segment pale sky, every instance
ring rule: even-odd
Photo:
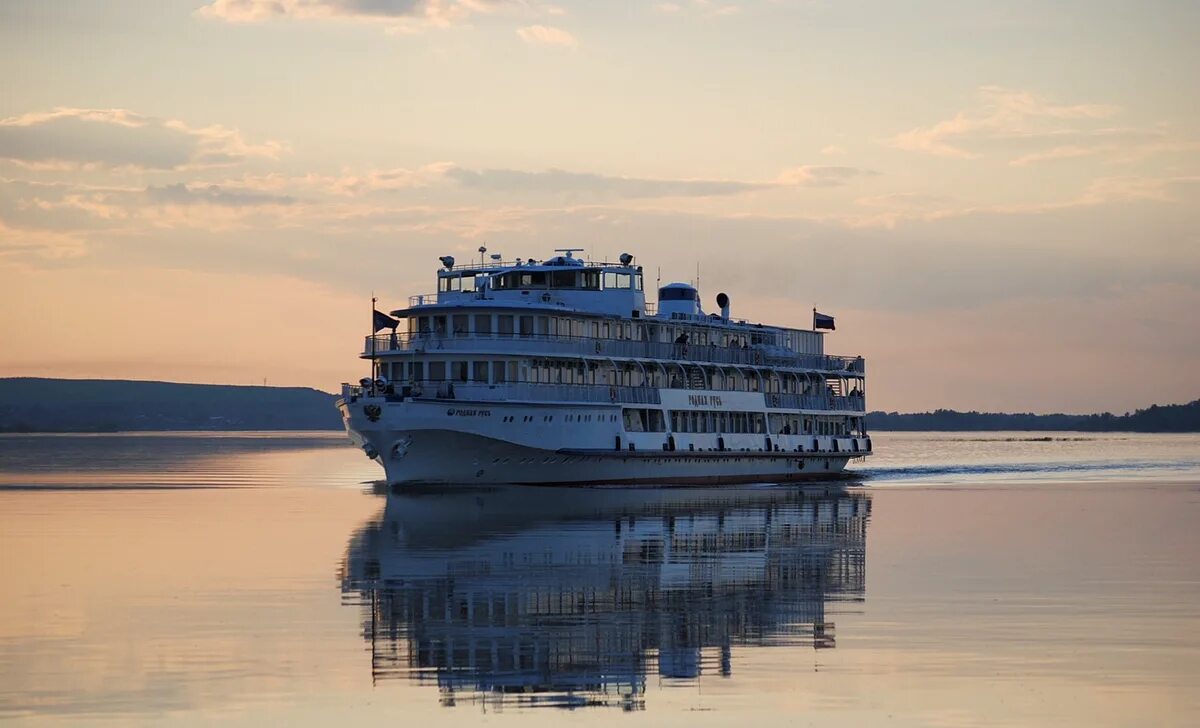
[[[433,287],[438,255],[471,256],[481,243],[507,257],[547,257],[555,247],[582,247],[598,258],[627,251],[665,280],[700,280],[705,301],[726,290],[739,317],[807,326],[814,305],[838,318],[826,350],[867,357],[871,410],[1117,411],[1200,398],[1200,4],[1192,2],[915,2],[788,0],[548,3],[514,0],[167,0],[132,2],[7,0],[0,9],[0,374],[308,385],[331,391],[365,373],[355,354],[368,325],[372,290],[388,310]]]

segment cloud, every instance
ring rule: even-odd
[[[780,173],[779,184],[786,185],[823,187],[840,186],[846,184],[851,179],[867,176],[877,176],[877,172],[869,170],[846,166],[830,166],[810,165],[793,168]]]
[[[216,184],[191,186],[181,183],[168,185],[148,187],[145,192],[148,201],[159,204],[174,204],[178,205],[205,204],[238,207],[270,205],[292,205],[297,201],[295,197],[258,192],[225,189]]]
[[[975,105],[931,126],[916,128],[892,137],[887,143],[894,148],[952,158],[972,159],[994,154],[1006,159],[1010,166],[1025,166],[1062,160],[1095,157],[1114,163],[1134,162],[1152,155],[1200,149],[1200,142],[1175,137],[1165,125],[1142,127],[1118,127],[1103,125],[1104,121],[1120,113],[1119,107],[1097,104],[1061,104],[1048,101],[1027,91],[988,86],[979,88]]]
[[[741,6],[732,3],[724,4],[718,3],[711,0],[690,0],[690,2],[659,2],[654,5],[654,12],[665,15],[679,15],[685,13],[691,13],[705,18],[724,17],[735,15],[741,12]]]
[[[38,112],[0,119],[0,158],[35,169],[121,168],[164,170],[231,165],[253,158],[277,159],[288,150],[284,144],[272,141],[255,144],[247,142],[239,131],[221,126],[193,127],[181,121],[160,119],[121,109],[58,108],[48,112]]]
[[[652,197],[729,195],[762,188],[764,184],[721,180],[681,180],[634,178],[575,172],[553,169],[537,172],[503,169],[472,170],[459,167],[451,167],[445,171],[445,175],[465,187],[490,191],[513,192],[536,192],[609,194],[614,196],[639,198]]]
[[[551,169],[536,172],[506,169],[473,170],[451,165],[444,169],[443,175],[465,187],[496,192],[537,192],[598,195],[629,198],[704,197],[724,196],[777,188],[802,186],[815,187],[828,187],[844,185],[853,178],[876,175],[873,171],[844,166],[802,166],[783,171],[777,179],[768,181],[751,181],[708,179],[671,179],[626,177]]]
[[[401,28],[413,28],[414,23],[425,26],[443,27],[460,22],[474,14],[490,12],[501,7],[520,5],[516,0],[213,0],[196,11],[199,16],[234,23],[256,23],[279,19],[318,20],[347,20],[391,24]]]
[[[539,25],[533,25],[517,29],[516,33],[523,41],[529,44],[551,45],[567,47],[575,47],[579,44],[573,35],[566,31],[555,27]]]
[[[1116,107],[1096,104],[1082,104],[1068,105],[1049,102],[1027,91],[991,86],[978,88],[975,106],[959,112],[953,117],[927,127],[918,127],[897,135],[890,140],[890,145],[900,149],[923,152],[940,156],[970,158],[980,156],[973,148],[980,139],[994,139],[1036,131],[1047,122],[1060,122],[1070,120],[1091,120],[1107,118],[1119,112]]]

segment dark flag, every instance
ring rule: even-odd
[[[813,310],[813,329],[824,329],[835,330],[835,321],[834,317],[817,312],[815,308]]]
[[[399,324],[398,320],[377,310],[373,310],[373,333],[385,328],[395,330]]]

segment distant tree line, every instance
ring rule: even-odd
[[[0,380],[0,432],[95,432],[197,430],[320,430],[341,428],[341,418],[334,405],[335,395],[308,388],[188,384],[143,381],[14,378]]]
[[[1187,404],[1155,406],[1122,415],[1108,413],[1087,415],[1053,414],[1040,415],[1031,413],[1013,414],[970,411],[964,412],[942,409],[923,413],[871,412],[866,416],[867,429],[883,431],[996,431],[1004,430],[1072,431],[1191,432],[1200,432],[1200,398]]]

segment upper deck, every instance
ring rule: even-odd
[[[619,262],[591,262],[573,257],[574,249],[558,250],[559,255],[540,262],[531,259],[503,262],[494,254],[491,263],[483,261],[483,247],[479,263],[460,264],[448,255],[442,258],[443,268],[437,272],[438,292],[410,297],[408,307],[390,313],[407,321],[407,335],[369,338],[363,356],[452,348],[461,351],[478,345],[511,353],[522,348],[530,354],[556,353],[627,358],[688,359],[735,364],[766,365],[863,373],[862,358],[826,357],[822,332],[752,323],[731,318],[728,295],[717,295],[720,313],[704,313],[695,287],[680,283],[667,284],[658,289],[659,306],[646,303],[643,271],[629,254],[621,254]]]

